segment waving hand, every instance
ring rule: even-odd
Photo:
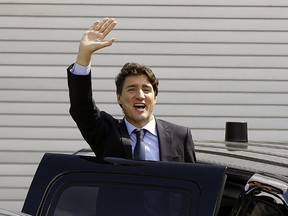
[[[111,46],[115,40],[115,38],[113,38],[109,40],[105,40],[105,38],[111,31],[116,25],[118,23],[112,18],[106,18],[100,21],[96,21],[84,34],[80,42],[78,55],[77,58],[77,63],[85,66],[89,64],[93,53],[98,50],[108,46]]]

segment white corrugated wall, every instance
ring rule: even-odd
[[[93,57],[93,76],[94,96],[101,108],[107,110],[116,117],[122,117],[121,111],[116,103],[114,78],[125,62],[134,61],[151,66],[160,80],[160,92],[155,113],[157,117],[190,127],[195,140],[224,140],[225,121],[248,121],[249,139],[288,142],[288,57],[288,0],[245,0],[241,1],[221,0],[147,0],[143,1],[121,0],[66,0],[36,1],[0,0],[0,7],[0,206],[20,210],[28,188],[38,163],[44,152],[72,152],[87,146],[68,113],[69,106],[66,76],[66,67],[75,61],[79,41],[84,31],[96,20],[107,16],[117,18],[118,24],[111,36],[117,38],[116,43]]]

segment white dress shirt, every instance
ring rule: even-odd
[[[70,72],[76,75],[88,75],[90,72],[91,68],[91,64],[90,64],[87,66],[83,66],[76,63],[75,63],[71,69]]]
[[[142,128],[146,130],[146,132],[143,139],[143,143],[145,143],[145,160],[159,161],[160,159],[159,149],[159,145],[156,127],[156,122],[154,118],[147,124],[147,125]],[[136,143],[136,135],[137,134],[133,133],[134,129],[138,129],[137,128],[127,121],[125,117],[124,120],[129,134],[131,139],[132,149],[134,153],[134,151]]]

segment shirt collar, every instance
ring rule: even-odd
[[[156,123],[154,116],[153,119],[146,125],[141,129],[146,129],[148,131],[152,134],[156,136],[157,136]],[[129,134],[130,136],[131,134],[135,128],[136,130],[137,128],[135,126],[128,122],[126,118],[124,118],[125,123]]]

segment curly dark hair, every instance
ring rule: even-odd
[[[115,77],[116,91],[117,95],[121,95],[123,88],[124,82],[126,78],[126,77],[130,76],[141,75],[145,75],[148,79],[152,86],[156,97],[158,94],[158,88],[159,82],[158,80],[151,69],[148,66],[139,64],[137,63],[126,63],[121,70],[119,74]]]

